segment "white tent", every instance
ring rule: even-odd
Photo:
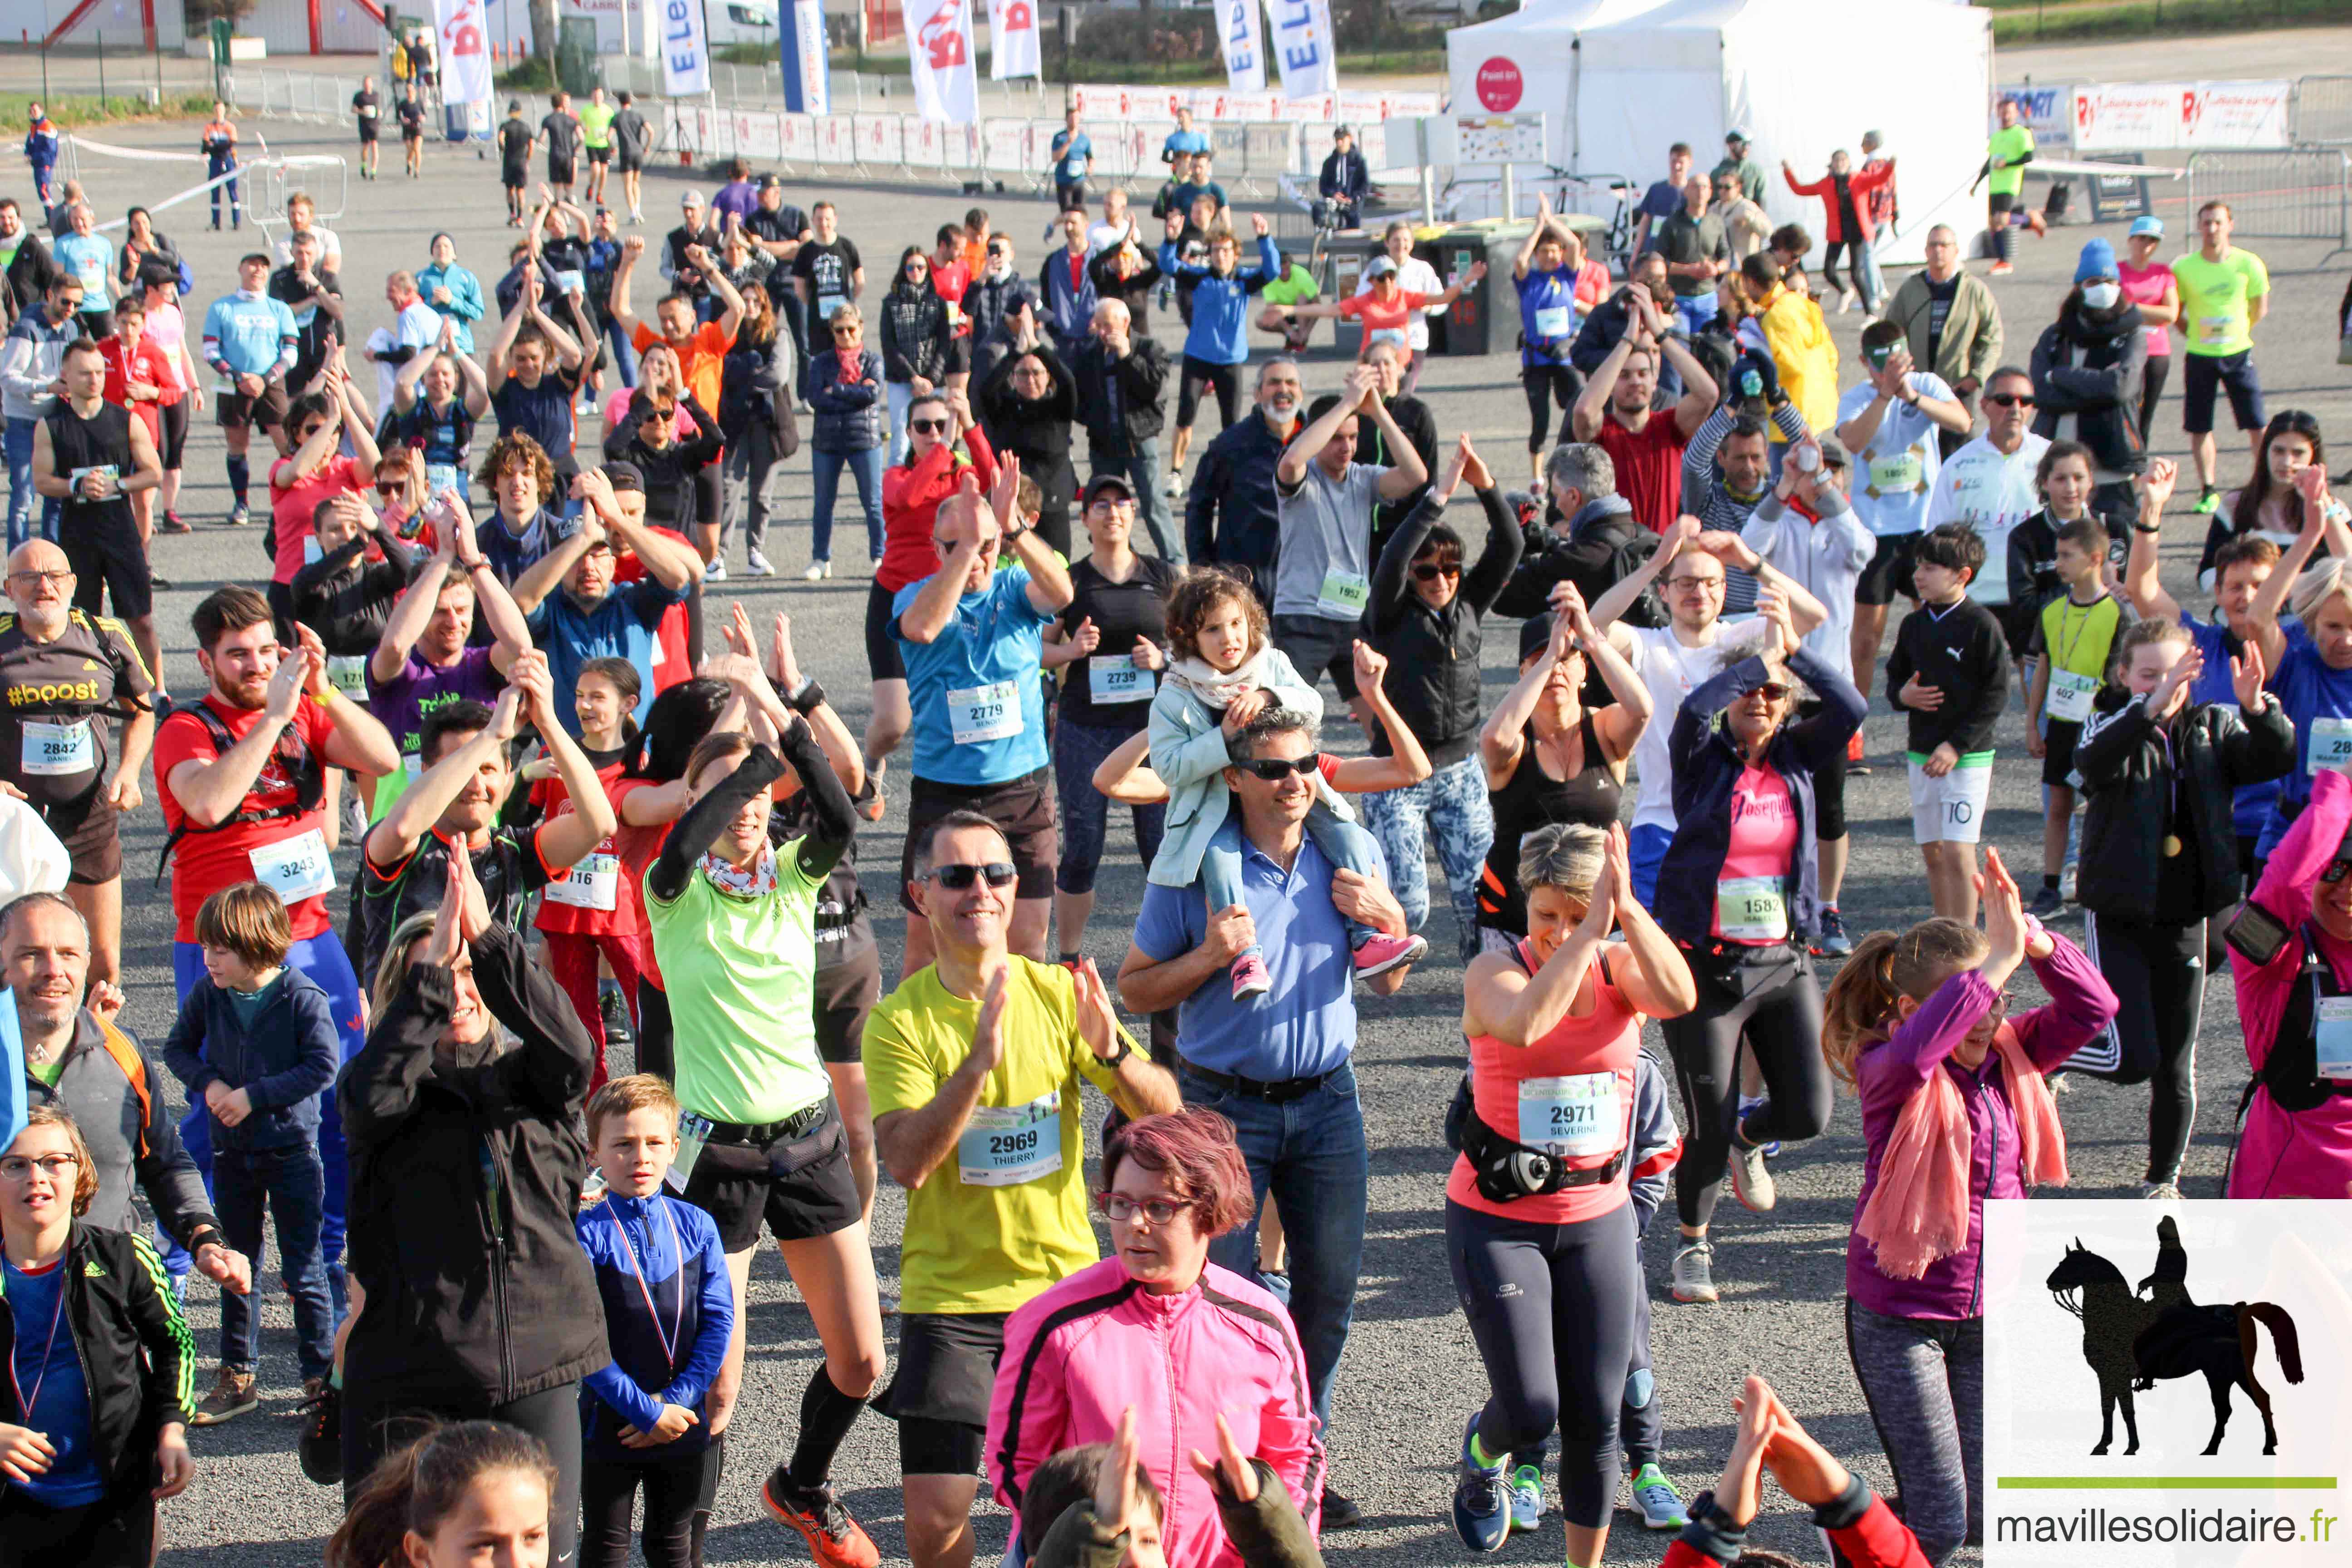
[[[1456,113],[1498,111],[1516,74],[1523,92],[1507,112],[1548,114],[1550,161],[1580,175],[1622,174],[1643,184],[1664,176],[1667,144],[1687,141],[1704,170],[1719,159],[1724,132],[1738,127],[1750,136],[1750,153],[1770,172],[1764,205],[1776,222],[1801,221],[1820,241],[1824,210],[1819,198],[1796,196],[1777,173],[1785,157],[1804,179],[1820,178],[1832,149],[1857,151],[1863,131],[1877,129],[1898,163],[1902,232],[1878,248],[1883,262],[1918,261],[1927,227],[1943,220],[1971,237],[1983,227],[1983,198],[1969,199],[1966,189],[1981,162],[1991,75],[1990,25],[1985,12],[1943,0],[1563,0],[1448,35],[1452,100]]]

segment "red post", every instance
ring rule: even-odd
[[[308,0],[307,14],[310,53],[315,56],[323,52],[322,46],[320,0]]]

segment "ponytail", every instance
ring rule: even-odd
[[[1906,932],[1876,931],[1861,940],[1823,995],[1822,1056],[1834,1076],[1852,1088],[1857,1082],[1857,1065],[1863,1051],[1886,1038],[1902,997],[1924,1003],[1949,975],[1979,965],[1989,948],[1985,937],[1973,927],[1948,918],[1937,917],[1918,923]]]
[[[551,1500],[558,1483],[557,1469],[544,1444],[533,1435],[494,1421],[478,1420],[443,1426],[383,1458],[370,1477],[326,1546],[325,1568],[398,1568],[406,1562],[404,1538],[410,1531],[428,1540],[481,1476],[502,1470],[516,1470],[540,1479]]]

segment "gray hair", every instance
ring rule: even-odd
[[[1601,447],[1589,443],[1567,443],[1556,447],[1547,460],[1545,471],[1548,487],[1575,490],[1590,500],[1618,493],[1613,461]]]
[[[1297,360],[1286,355],[1276,355],[1261,363],[1258,368],[1254,386],[1262,386],[1267,375],[1277,367],[1287,367],[1295,374],[1303,374]]]
[[[1609,836],[1603,829],[1582,824],[1566,823],[1547,826],[1531,830],[1521,837],[1517,877],[1523,892],[1539,886],[1555,887],[1588,902],[1603,871]]]
[[[1985,377],[1982,385],[1988,389],[1996,382],[2005,379],[2017,379],[2025,381],[2030,386],[2033,384],[2033,376],[2029,370],[2012,363],[1997,367]]]
[[[1319,720],[1312,714],[1276,707],[1264,709],[1238,731],[1227,739],[1228,759],[1237,765],[1255,759],[1257,743],[1276,734],[1305,733],[1311,748],[1319,749]]]
[[[2340,558],[2332,557],[2310,566],[2296,578],[2290,594],[2291,605],[2297,618],[2308,626],[2329,599],[2341,596],[2352,604],[2352,564]]]
[[[32,890],[21,894],[0,908],[0,940],[5,940],[21,911],[38,907],[57,908],[70,915],[82,930],[86,942],[89,934],[88,921],[77,906],[63,893],[51,890]]]

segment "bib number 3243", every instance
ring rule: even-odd
[[[257,879],[278,894],[281,900],[289,905],[331,891],[336,884],[331,859],[320,830],[312,829],[270,845],[253,848],[248,855]]]

